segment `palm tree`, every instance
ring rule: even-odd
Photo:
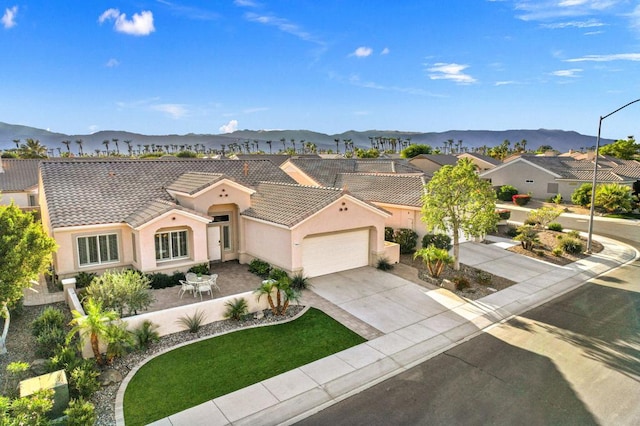
[[[129,156],[132,156],[131,140],[124,140],[123,142],[127,145],[128,153]]]
[[[340,153],[339,150],[340,139],[339,138],[335,138],[334,141],[336,144],[336,153],[338,154]]]
[[[272,154],[272,142],[271,140],[267,140],[266,143],[269,147],[269,154]]]
[[[78,139],[75,141],[79,148],[79,156],[83,156],[84,155],[83,148],[83,141],[82,139]]]
[[[68,153],[70,154],[70,145],[71,141],[67,140],[63,140],[65,141],[60,142],[65,145]]]
[[[108,326],[110,321],[118,320],[118,314],[114,311],[104,311],[102,307],[102,302],[89,298],[85,306],[86,316],[75,310],[72,311],[73,318],[70,325],[74,326],[70,332],[68,339],[70,339],[75,333],[79,333],[81,337],[85,338],[88,336],[90,339],[91,347],[98,365],[103,365],[104,361],[99,346],[99,339],[106,336]]]
[[[104,139],[106,140],[103,140],[102,144],[105,146],[106,150],[106,154],[108,157],[109,153],[109,145],[110,141],[108,139]]]
[[[13,141],[16,145],[16,149],[18,149],[20,145],[20,141],[22,140],[19,139],[13,139]]]
[[[295,140],[294,138],[290,138],[292,139],[290,140],[293,148],[293,151],[295,154],[296,150],[296,145]]]
[[[274,315],[278,315],[278,310],[276,306],[273,301],[272,292],[275,288],[277,281],[272,279],[268,279],[261,282],[263,283],[253,292],[258,294],[258,301],[262,295],[266,295],[267,297],[268,303]]]
[[[30,159],[47,158],[47,147],[41,144],[39,140],[28,138],[25,143],[20,146],[19,151],[19,156],[24,159]]]
[[[280,141],[283,145],[283,151],[286,151],[286,140],[284,137],[280,139]]]

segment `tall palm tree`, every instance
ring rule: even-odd
[[[272,154],[272,142],[271,140],[267,140],[266,143],[269,147],[269,154]]]
[[[129,156],[132,156],[131,140],[124,140],[123,142],[127,145],[128,153]]]
[[[85,307],[86,316],[75,310],[72,311],[73,318],[70,325],[74,326],[69,334],[68,341],[75,333],[79,333],[82,338],[89,337],[93,353],[98,365],[103,365],[104,361],[99,348],[99,340],[106,335],[109,322],[118,319],[118,314],[114,311],[105,311],[102,306],[102,302],[89,298]]]
[[[109,147],[110,141],[107,139],[106,139],[101,143],[105,146],[106,150],[106,154],[108,157],[109,153]]]
[[[79,156],[83,156],[84,155],[83,146],[83,141],[82,139],[78,139],[75,141],[78,146],[79,150]]]
[[[116,154],[118,155],[120,154],[119,149],[119,144],[118,146],[119,139],[117,138],[112,138],[112,140],[114,143],[116,150]]]
[[[19,149],[20,144],[21,140],[19,139],[13,139],[13,141],[16,145],[16,149]]]
[[[71,141],[67,140],[63,140],[65,141],[60,142],[65,145],[68,153],[70,154],[70,145]]]
[[[25,143],[21,145],[19,149],[19,153],[20,157],[26,159],[30,159],[47,158],[47,147],[41,144],[39,140],[28,138]]]

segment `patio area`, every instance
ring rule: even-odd
[[[243,265],[235,261],[211,264],[210,269],[210,274],[218,274],[216,282],[221,291],[213,290],[213,299],[228,296],[254,290],[260,286],[262,279],[256,275],[248,272],[248,265]],[[187,293],[180,298],[179,294],[181,287],[178,285],[170,288],[151,290],[155,300],[146,312],[159,311],[164,309],[201,302],[200,296]],[[207,293],[202,296],[202,301],[210,300],[212,299]]]

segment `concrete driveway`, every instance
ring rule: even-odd
[[[465,304],[464,300],[452,293],[442,289],[430,290],[389,273],[380,271],[371,267],[364,267],[356,269],[317,277],[310,279],[312,285],[311,289],[316,293],[361,320],[367,323],[386,334],[393,332]]]

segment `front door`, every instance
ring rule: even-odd
[[[220,226],[210,226],[207,228],[208,248],[208,256],[210,261],[220,261],[222,257],[221,254],[221,237]]]

